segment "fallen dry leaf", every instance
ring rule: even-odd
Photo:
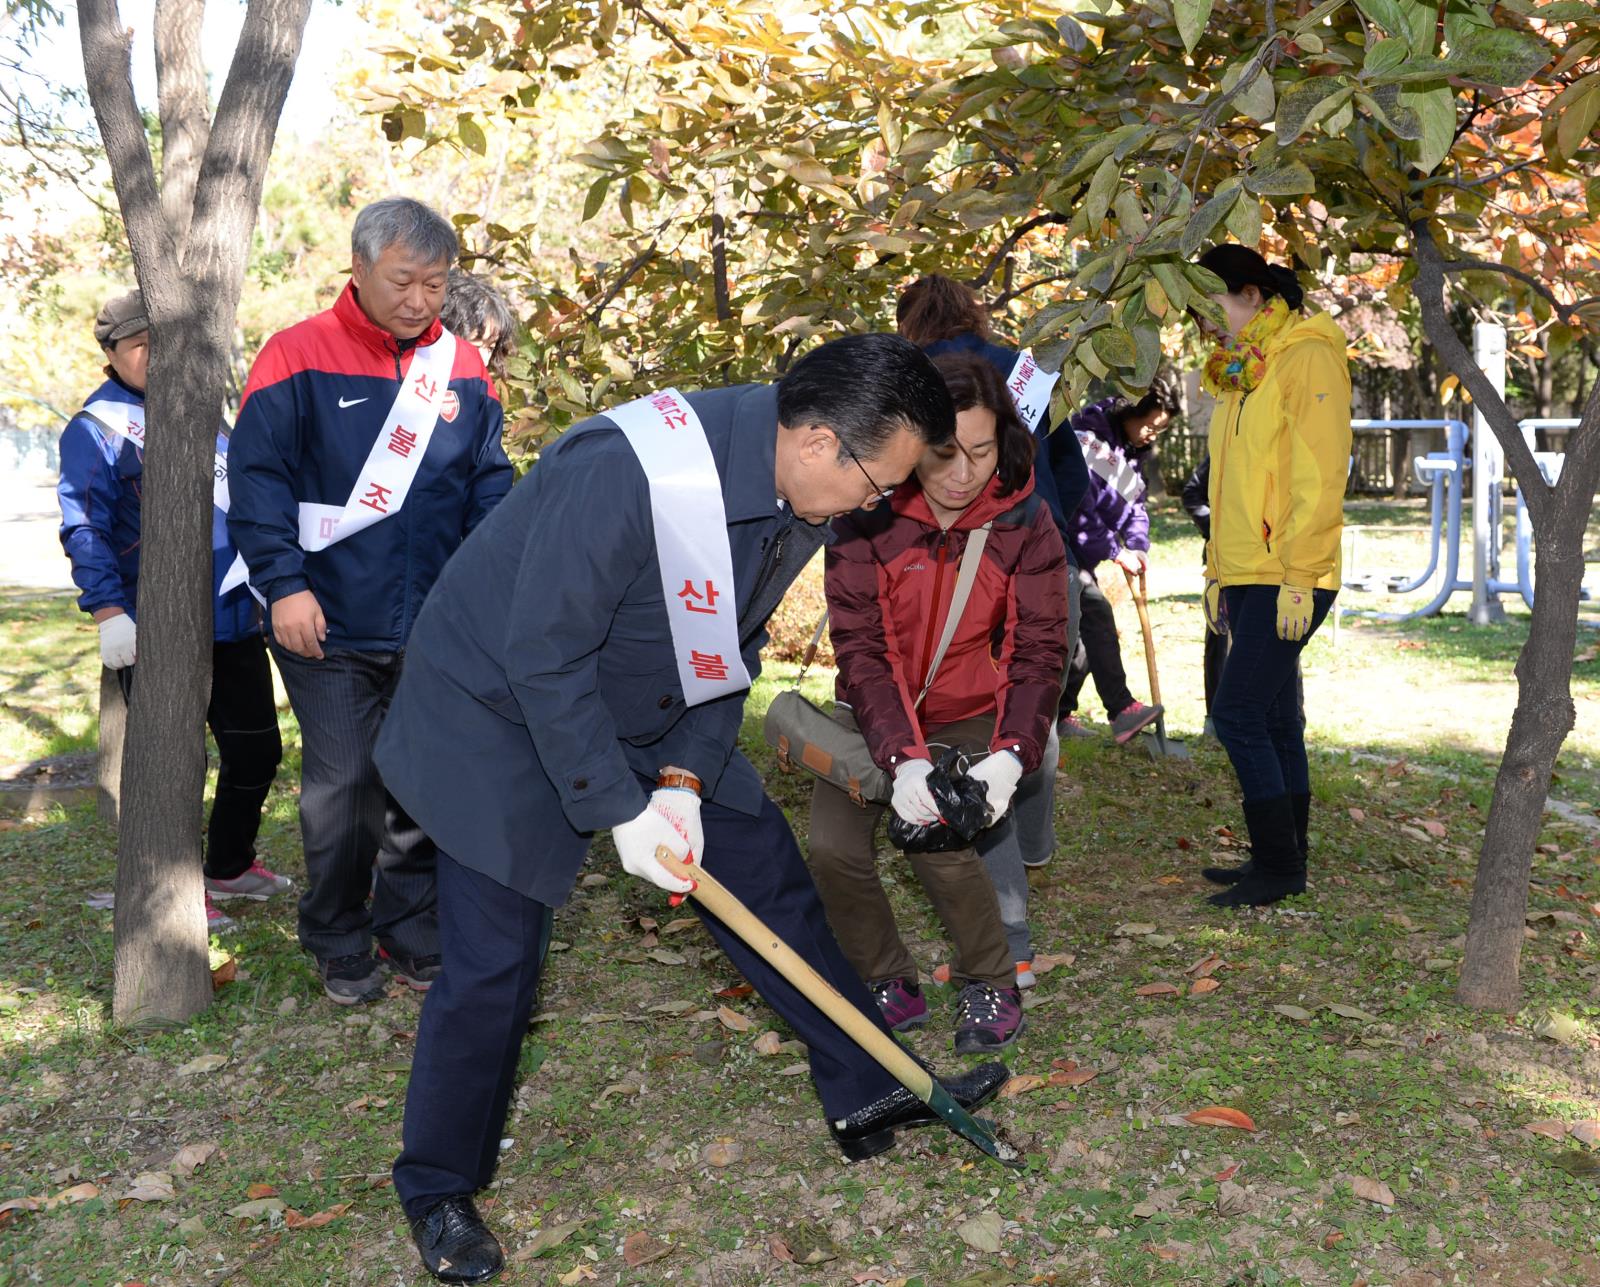
[[[1154,923],[1130,922],[1118,926],[1113,932],[1115,937],[1140,937],[1156,933],[1158,928]]]
[[[566,1274],[561,1276],[558,1281],[562,1287],[575,1287],[579,1282],[594,1280],[598,1277],[597,1273],[586,1264],[579,1262]]]
[[[1135,995],[1139,997],[1174,996],[1179,994],[1180,990],[1177,986],[1169,982],[1155,982],[1138,987],[1135,991]]]
[[[1212,1106],[1183,1115],[1190,1124],[1240,1129],[1253,1132],[1257,1129],[1252,1119],[1247,1115],[1239,1110],[1228,1107]]]
[[[237,977],[237,960],[231,956],[211,970],[214,991],[235,981]]]
[[[1331,1250],[1335,1247],[1344,1239],[1345,1235],[1342,1231],[1331,1231],[1322,1239],[1321,1248],[1326,1251]]]
[[[1220,1185],[1215,1204],[1219,1216],[1232,1217],[1244,1214],[1251,1205],[1247,1192],[1244,1188],[1230,1181],[1223,1181]]]
[[[1099,1070],[1086,1067],[1076,1067],[1069,1069],[1054,1070],[1047,1079],[1049,1085],[1059,1087],[1078,1087],[1086,1084],[1099,1075]]]
[[[1353,1177],[1351,1181],[1352,1191],[1356,1197],[1375,1204],[1392,1207],[1395,1203],[1394,1194],[1387,1184],[1365,1177]]]
[[[72,1186],[55,1195],[46,1205],[51,1206],[62,1204],[69,1205],[99,1197],[100,1188],[91,1182],[84,1182]]]
[[[584,1225],[585,1220],[573,1220],[543,1227],[534,1236],[531,1240],[516,1250],[509,1258],[514,1263],[520,1263],[537,1257],[558,1246]]]
[[[1195,981],[1191,988],[1191,995],[1204,995],[1218,990],[1222,984],[1214,978],[1205,977]]]
[[[19,1197],[0,1202],[0,1219],[14,1212],[30,1212],[39,1210],[41,1206],[40,1200],[30,1197]]]
[[[257,1220],[279,1214],[286,1210],[286,1205],[280,1198],[270,1197],[247,1202],[228,1209],[227,1214],[231,1217],[249,1220]]]
[[[959,1237],[969,1246],[977,1250],[996,1254],[1001,1250],[1004,1221],[999,1212],[989,1209],[959,1225],[956,1230]]]
[[[1271,1007],[1275,1012],[1291,1019],[1302,1022],[1310,1022],[1313,1017],[1312,1013],[1299,1006],[1284,1004],[1278,1004]]]
[[[1048,1084],[1048,1077],[1037,1074],[1020,1074],[1011,1076],[999,1092],[999,1098],[1015,1098],[1038,1089]]]
[[[1523,1128],[1528,1132],[1557,1140],[1564,1140],[1568,1132],[1567,1124],[1563,1121],[1558,1119],[1547,1119],[1531,1122]]]
[[[165,1201],[174,1198],[173,1177],[168,1172],[143,1172],[136,1176],[130,1188],[118,1197],[118,1201]]]
[[[1420,820],[1422,828],[1428,835],[1441,840],[1447,836],[1447,829],[1444,823],[1436,820]]]
[[[1196,962],[1184,972],[1198,979],[1209,978],[1223,963],[1222,957],[1215,953],[1209,953]]]
[[[211,1053],[200,1056],[182,1065],[176,1069],[176,1076],[189,1076],[218,1070],[229,1062],[228,1056],[217,1053]]]
[[[691,917],[671,920],[659,930],[663,936],[676,934],[695,927],[700,924],[697,918]]]
[[[768,1249],[776,1259],[786,1263],[794,1263],[795,1257],[783,1238],[777,1234],[771,1234],[768,1239]]]
[[[1222,1171],[1215,1174],[1212,1178],[1219,1183],[1230,1180],[1239,1172],[1242,1167],[1243,1163],[1234,1163]]]
[[[1156,878],[1156,883],[1161,885],[1168,886],[1183,884],[1186,880],[1183,876],[1175,874],[1166,874]]]
[[[272,1185],[264,1183],[252,1183],[246,1188],[246,1198],[253,1200],[278,1196],[278,1190]]]
[[[648,1231],[640,1230],[628,1235],[623,1244],[623,1258],[628,1267],[635,1268],[659,1259],[671,1253],[673,1249],[672,1245],[654,1238]]]
[[[716,991],[714,995],[720,998],[729,999],[741,999],[753,995],[755,989],[749,984],[736,984]]]
[[[686,959],[682,954],[662,948],[655,948],[645,953],[649,958],[661,964],[672,966],[682,965],[686,963]]]
[[[1169,1246],[1147,1243],[1144,1248],[1163,1262],[1172,1262],[1178,1260],[1180,1252]]]
[[[353,1204],[346,1202],[329,1207],[308,1217],[302,1215],[294,1209],[286,1209],[284,1213],[284,1224],[291,1229],[309,1229],[323,1227],[347,1213]]]
[[[1047,973],[1056,968],[1065,968],[1074,965],[1076,957],[1074,953],[1052,954],[1035,954],[1032,964],[1035,975],[1041,975]]]
[[[690,1013],[699,1009],[699,1005],[696,1001],[682,1000],[654,1004],[646,1008],[649,1013],[659,1013],[678,1016]]]
[[[747,1031],[753,1024],[752,1020],[724,1005],[717,1010],[717,1017],[720,1023],[730,1031],[739,1032]]]
[[[623,1081],[605,1086],[598,1098],[598,1103],[604,1103],[614,1097],[633,1097],[642,1093],[643,1087],[640,1083],[631,1081]]]
[[[1600,1121],[1590,1120],[1571,1123],[1568,1129],[1572,1137],[1589,1146],[1593,1146],[1600,1142]]]
[[[743,1146],[732,1139],[723,1138],[709,1144],[701,1151],[701,1161],[707,1165],[719,1168],[727,1167],[737,1162],[742,1158],[744,1151]]]
[[[1350,818],[1357,822],[1361,822],[1365,821],[1367,815],[1363,809],[1356,807],[1351,807],[1348,811]]]
[[[215,1153],[219,1147],[218,1143],[208,1141],[184,1146],[174,1155],[169,1164],[174,1172],[187,1177],[206,1163]]]
[[[775,1031],[767,1030],[759,1035],[754,1042],[752,1048],[758,1056],[767,1057],[776,1056],[782,1052],[782,1040]]]

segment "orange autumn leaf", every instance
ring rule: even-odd
[[[309,1229],[323,1227],[346,1213],[352,1207],[351,1203],[346,1202],[327,1208],[309,1217],[303,1216],[297,1211],[291,1208],[284,1211],[284,1224],[289,1229]]]
[[[1075,1068],[1053,1071],[1048,1078],[1048,1084],[1057,1087],[1078,1087],[1086,1084],[1099,1075],[1097,1069],[1085,1067],[1073,1067]]]
[[[1022,1074],[1012,1076],[1005,1084],[999,1093],[1001,1098],[1014,1098],[1041,1088],[1049,1084],[1049,1077],[1037,1074]]]
[[[262,1183],[252,1183],[246,1190],[246,1199],[255,1200],[273,1197],[278,1195],[278,1191],[273,1185]]]
[[[1222,958],[1215,953],[1209,953],[1196,962],[1186,970],[1186,973],[1196,978],[1202,979],[1207,978],[1223,965]]]
[[[1169,982],[1157,982],[1141,986],[1135,990],[1135,995],[1141,997],[1171,996],[1179,994],[1180,990],[1177,986]]]
[[[1254,1132],[1257,1128],[1252,1119],[1240,1110],[1221,1106],[1211,1106],[1185,1115],[1184,1120],[1196,1125],[1224,1127],[1244,1130]]]
[[[1216,991],[1221,985],[1218,980],[1208,977],[1204,977],[1196,980],[1191,989],[1191,995],[1204,995]]]

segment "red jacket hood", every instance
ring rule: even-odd
[[[1018,505],[1034,491],[1034,479],[1031,470],[1023,485],[1014,491],[1001,495],[1002,480],[997,472],[981,493],[951,522],[948,531],[972,531]],[[935,529],[942,527],[933,514],[925,493],[919,483],[896,489],[889,502],[896,517],[909,519]]]

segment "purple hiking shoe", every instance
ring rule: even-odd
[[[902,1032],[926,1023],[929,1017],[928,1007],[919,987],[907,979],[895,977],[869,985],[874,997],[885,1020],[895,1032]]]
[[[964,986],[958,1000],[958,1013],[954,1047],[957,1054],[978,1054],[996,1051],[1012,1044],[1024,1028],[1020,991],[1015,988],[998,988],[983,982],[971,981]]]

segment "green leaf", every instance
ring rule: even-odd
[[[1240,189],[1236,187],[1215,195],[1202,205],[1191,217],[1180,238],[1179,253],[1185,259],[1192,258],[1199,250],[1225,216],[1239,196]]]
[[[1226,223],[1229,230],[1237,241],[1248,247],[1257,247],[1262,233],[1263,220],[1260,200],[1248,197],[1239,201],[1229,212]]]
[[[1132,367],[1138,359],[1138,351],[1134,340],[1126,331],[1116,327],[1105,327],[1095,332],[1091,338],[1091,346],[1095,354],[1106,367]]]
[[[1276,96],[1270,76],[1264,68],[1258,71],[1246,87],[1233,101],[1239,110],[1250,119],[1263,123],[1272,119],[1276,105]],[[1231,92],[1239,82],[1249,66],[1249,60],[1245,59],[1232,65],[1224,75],[1221,84],[1221,90],[1225,93]]]
[[[1600,72],[1591,72],[1566,88],[1549,107],[1551,112],[1560,111],[1557,133],[1557,147],[1563,156],[1570,158],[1583,146],[1600,118]]]
[[[1116,195],[1113,202],[1113,207],[1117,216],[1118,225],[1124,235],[1131,239],[1141,236],[1147,231],[1147,222],[1137,195],[1131,187],[1124,186]]]
[[[603,176],[592,183],[587,194],[582,215],[582,221],[587,222],[598,214],[604,202],[610,179]]]
[[[1401,13],[1405,37],[1413,51],[1421,55],[1431,54],[1435,46],[1438,21],[1438,11],[1436,0],[1397,0],[1397,6]]]
[[[457,118],[457,132],[462,145],[470,151],[481,156],[486,154],[486,140],[483,130],[473,116],[463,114]]]
[[[1204,32],[1213,8],[1214,0],[1173,0],[1174,14],[1179,32],[1187,52],[1192,52]]]
[[[1398,38],[1388,38],[1379,41],[1367,51],[1363,63],[1362,74],[1363,78],[1373,78],[1394,70],[1407,60],[1411,53],[1409,46],[1406,41]]]
[[[1392,36],[1403,37],[1406,31],[1406,25],[1403,13],[1397,0],[1356,0],[1357,6],[1368,19],[1382,27],[1385,32]]]
[[[1156,374],[1162,358],[1160,328],[1156,322],[1147,319],[1134,326],[1132,333],[1136,351],[1131,382],[1140,387],[1147,387]]]
[[[1453,49],[1449,61],[1462,77],[1488,85],[1507,88],[1520,87],[1549,62],[1551,54],[1544,42],[1529,34],[1504,28],[1487,28],[1474,26],[1467,29],[1459,48]]]
[[[1179,267],[1169,262],[1164,261],[1151,264],[1151,270],[1161,285],[1169,301],[1174,308],[1181,310],[1188,306],[1191,290]]]
[[[1120,177],[1121,167],[1114,157],[1107,156],[1096,170],[1091,180],[1085,202],[1086,222],[1092,236],[1104,220],[1110,207],[1110,201]]]
[[[1415,111],[1400,102],[1400,90],[1398,85],[1375,86],[1370,93],[1357,92],[1356,100],[1369,111],[1397,138],[1407,140],[1421,139],[1422,125]]]
[[[1457,121],[1454,92],[1447,84],[1427,89],[1405,89],[1400,94],[1401,104],[1415,112],[1421,124],[1421,137],[1411,150],[1416,167],[1425,174],[1430,173],[1446,158],[1452,148]]]
[[[1250,192],[1265,196],[1282,196],[1308,194],[1316,191],[1316,183],[1308,167],[1302,161],[1294,160],[1266,170],[1253,170],[1245,177],[1245,185]]]
[[[1277,134],[1280,144],[1287,144],[1295,140],[1318,119],[1334,110],[1338,104],[1329,101],[1340,92],[1349,93],[1347,88],[1338,78],[1318,76],[1296,82],[1285,89],[1279,97],[1276,124]]]

